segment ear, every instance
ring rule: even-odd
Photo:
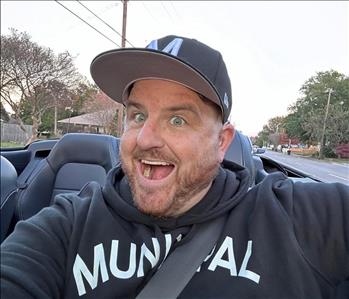
[[[233,125],[229,123],[225,123],[222,128],[219,137],[219,150],[218,148],[219,156],[219,162],[221,163],[223,161],[225,154],[235,135],[235,130]]]

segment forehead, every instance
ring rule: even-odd
[[[136,95],[140,95],[144,96],[149,95],[163,97],[168,96],[181,98],[182,97],[189,97],[189,98],[193,97],[197,99],[200,99],[199,95],[194,91],[187,87],[179,83],[167,80],[153,79],[143,79],[135,82],[130,90],[129,97]]]
[[[130,103],[134,104],[134,103],[145,106],[155,107],[158,109],[168,107],[191,107],[191,109],[196,109],[198,113],[207,113],[207,111],[212,111],[215,115],[219,109],[216,105],[208,100],[204,100],[199,94],[187,87],[178,83],[172,81],[155,79],[143,79],[145,80],[140,80],[134,83],[130,91],[128,99],[126,101],[126,107]]]

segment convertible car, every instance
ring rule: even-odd
[[[1,149],[1,242],[11,233],[18,221],[27,219],[51,204],[55,195],[65,192],[78,192],[88,181],[96,181],[102,185],[109,170],[119,163],[119,138],[108,135],[77,133],[70,133],[57,140],[43,140],[37,141],[23,148]],[[281,171],[293,180],[307,182],[316,180],[297,170],[278,163],[262,155],[253,152],[252,144],[248,137],[237,131],[235,137],[226,154],[225,158],[241,165],[248,169],[250,174],[250,186],[257,184],[263,180],[268,174],[277,171]],[[349,281],[338,287],[338,299],[349,298]]]

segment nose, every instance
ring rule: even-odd
[[[148,118],[145,122],[142,127],[138,133],[137,140],[137,144],[141,150],[148,150],[154,148],[160,148],[164,145],[164,141],[162,137],[161,130],[161,128],[158,123],[157,123],[153,121]]]

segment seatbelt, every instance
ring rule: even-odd
[[[200,223],[196,233],[190,241],[178,247],[172,252],[138,295],[135,299],[152,299],[159,298],[173,299],[177,298],[184,288],[194,275],[198,269],[215,245],[219,237],[224,224],[226,217],[222,216],[207,223]]]
[[[29,180],[32,176],[41,163],[43,163],[44,159],[39,159],[35,158],[31,161],[30,161],[21,174],[18,176],[17,180],[17,184],[18,190],[17,188],[16,202],[16,206],[13,213],[16,220],[16,221],[21,220],[23,220],[21,209],[21,204],[22,200],[21,200],[23,192],[27,188],[29,184],[28,183]]]
[[[43,161],[43,159],[39,159],[35,158],[33,160],[29,162],[29,163],[20,175],[18,176],[17,183],[18,188],[22,190],[22,189],[26,189],[28,186],[28,180],[31,176],[39,164],[39,163]]]

